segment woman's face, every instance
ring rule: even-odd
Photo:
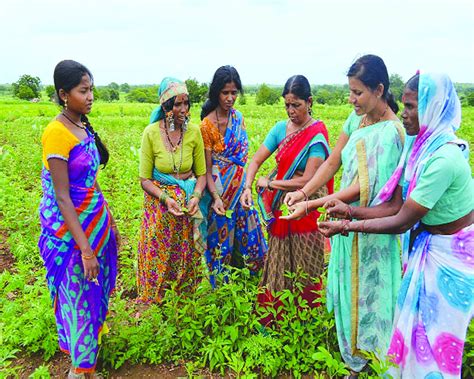
[[[229,111],[233,106],[236,100],[238,94],[238,90],[237,87],[233,81],[229,83],[226,83],[224,87],[222,89],[219,94],[219,104],[220,108],[226,111]]]
[[[188,115],[189,107],[189,98],[187,94],[181,94],[176,96],[173,107],[173,113],[174,121],[175,125],[180,126],[184,123],[187,113]]]
[[[293,123],[297,125],[301,125],[308,120],[309,113],[308,109],[310,105],[310,101],[306,101],[291,93],[284,96],[285,106],[286,111],[289,118]]]
[[[413,136],[418,134],[420,129],[419,125],[418,112],[418,93],[407,88],[405,88],[402,97],[402,102],[404,105],[404,109],[401,115],[403,124],[405,128],[408,135]]]
[[[375,107],[381,95],[379,90],[373,91],[358,79],[354,77],[349,77],[349,90],[350,88],[349,103],[352,104],[357,115],[361,115],[366,114],[372,111]],[[382,90],[383,92],[383,85]]]
[[[68,93],[64,92],[65,91],[60,92],[61,97],[63,101],[67,101],[67,109],[68,109],[79,114],[86,114],[90,113],[94,99],[93,92],[93,84],[90,77],[87,74],[82,77],[81,82]]]

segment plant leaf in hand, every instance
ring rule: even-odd
[[[317,210],[320,214],[319,219],[318,217],[318,222],[322,222],[326,221],[327,217],[327,212],[325,208],[323,207],[318,207]]]

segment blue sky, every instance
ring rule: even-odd
[[[379,54],[384,60],[390,73],[398,73],[406,80],[417,70],[447,72],[455,82],[474,82],[474,1],[454,0],[395,0],[333,0],[329,1],[307,0],[239,0],[188,0],[165,1],[155,0],[85,0],[72,2],[65,0],[2,0],[0,29],[1,59],[0,83],[14,82],[24,73],[40,77],[44,84],[51,84],[54,65],[62,59],[76,59],[90,68],[99,86],[113,82],[134,84],[159,83],[164,76],[173,76],[183,79],[193,77],[202,82],[209,82],[216,68],[224,64],[233,64],[238,70],[244,84],[283,84],[288,77],[295,74],[305,74],[313,84],[346,83],[345,72],[356,58],[367,53]]]

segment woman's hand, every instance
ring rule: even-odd
[[[307,203],[308,202],[304,201],[303,202],[299,202],[295,204],[291,207],[289,209],[290,213],[286,216],[280,216],[280,219],[291,220],[297,220],[305,216],[307,211]]]
[[[96,281],[99,274],[100,268],[98,261],[91,247],[89,245],[85,250],[81,250],[81,254],[84,270],[84,279],[91,281]]]
[[[259,178],[258,178],[256,186],[258,187],[256,188],[264,188],[264,189],[268,188],[268,187],[270,180],[266,177],[261,177]]]
[[[292,206],[297,203],[303,201],[305,197],[304,193],[301,191],[295,191],[291,192],[288,192],[285,197],[284,199],[284,203],[291,207]]]
[[[222,199],[219,197],[218,197],[213,201],[212,208],[218,215],[223,216],[225,215],[226,211],[224,207]]]
[[[319,230],[324,236],[328,237],[332,237],[333,235],[342,233],[344,229],[344,223],[341,221],[326,221],[322,222],[318,222],[318,228]]]
[[[115,238],[116,242],[117,250],[120,250],[121,244],[122,239],[116,224],[112,224],[111,228],[113,231]]]
[[[173,199],[170,197],[168,197],[165,202],[165,204],[167,208],[170,213],[176,216],[183,216],[184,214],[181,208],[177,202]]]
[[[252,193],[250,189],[251,188],[245,188],[242,193],[241,197],[240,198],[240,202],[244,209],[249,210],[253,205]]]
[[[187,205],[189,215],[192,216],[198,211],[199,207],[199,203],[200,199],[198,197],[192,196]]]
[[[329,217],[331,217],[341,219],[346,219],[351,220],[352,218],[352,214],[350,205],[347,204],[338,199],[331,199],[324,204],[324,208],[325,208]]]

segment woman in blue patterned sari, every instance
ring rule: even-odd
[[[235,68],[230,66],[223,66],[217,70],[210,85],[209,98],[203,106],[201,114],[201,132],[203,137],[205,150],[207,171],[207,184],[210,195],[206,196],[209,207],[207,249],[205,255],[208,266],[211,273],[211,284],[215,286],[215,273],[221,272],[224,264],[240,267],[247,266],[254,274],[263,266],[263,260],[267,247],[256,210],[244,210],[239,201],[241,195],[244,189],[245,177],[244,168],[248,158],[248,140],[243,117],[241,113],[233,108],[238,92],[242,92],[242,87],[239,75]]]

